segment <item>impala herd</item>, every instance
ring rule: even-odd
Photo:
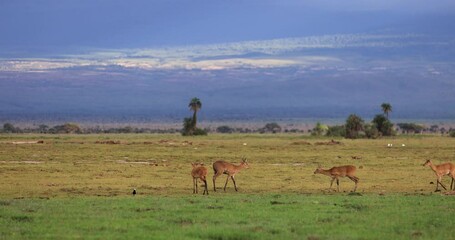
[[[213,179],[213,189],[216,193],[216,186],[215,181],[217,177],[223,174],[228,175],[224,187],[224,191],[226,191],[226,187],[229,179],[232,179],[234,185],[235,191],[238,191],[234,177],[242,168],[249,168],[246,158],[242,158],[242,162],[238,165],[223,161],[217,161],[213,163],[213,168],[214,172]],[[337,186],[337,190],[339,193],[339,177],[346,177],[353,181],[355,184],[353,191],[354,193],[356,191],[359,180],[359,178],[355,176],[356,171],[356,167],[352,165],[346,165],[344,166],[332,167],[332,168],[325,170],[319,167],[314,171],[314,174],[322,174],[331,177],[330,189],[331,189],[334,181],[336,180]],[[446,163],[435,165],[428,159],[422,166],[429,166],[435,173],[437,177],[436,191],[439,191],[439,184],[446,190],[448,189],[442,184],[441,179],[443,176],[448,175],[452,179],[450,187],[450,190],[455,190],[454,180],[455,182],[455,164],[450,163]],[[193,180],[193,193],[198,193],[198,187],[197,182],[199,178],[204,184],[204,190],[203,195],[208,194],[207,179],[207,169],[203,163],[192,163],[192,169],[191,173]]]

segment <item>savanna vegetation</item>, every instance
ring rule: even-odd
[[[436,174],[427,166],[421,166],[429,158],[436,164],[454,161],[455,138],[442,136],[408,135],[376,139],[351,139],[304,136],[297,134],[212,134],[202,137],[187,137],[175,134],[0,134],[0,173],[2,180],[0,187],[0,239],[87,238],[220,239],[416,239],[450,239],[453,234],[455,200],[448,189],[435,193]],[[211,164],[218,159],[239,164],[243,156],[247,158],[249,167],[236,174],[237,193],[231,180],[223,192],[226,174],[217,178],[217,192],[213,192]],[[356,194],[350,193],[355,184],[347,178],[340,178],[340,193],[330,188],[330,177],[313,174],[317,167],[327,168],[347,164],[357,166],[358,187]],[[198,194],[193,194],[193,178],[191,174],[193,162],[204,163],[208,170],[207,178],[209,195],[202,195],[202,186]],[[450,179],[444,175],[442,183],[450,187]],[[138,190],[134,197],[132,189]]]

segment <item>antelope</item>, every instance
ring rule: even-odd
[[[213,181],[214,190],[216,193],[216,189],[215,182],[216,178],[222,174],[227,174],[228,176],[224,187],[224,191],[226,191],[226,187],[230,177],[234,183],[235,191],[238,191],[235,180],[235,176],[241,169],[245,168],[249,168],[246,158],[242,158],[242,162],[237,166],[227,162],[223,161],[217,161],[213,163],[213,168],[214,172]]]
[[[197,183],[198,179],[201,179],[205,184],[205,188],[203,194],[204,196],[206,192],[208,196],[208,190],[206,178],[207,174],[207,170],[203,163],[192,163],[192,165],[193,169],[192,169],[191,173],[193,180],[193,194],[196,193],[198,193],[198,187]]]
[[[429,166],[435,173],[437,177],[437,181],[436,188],[435,192],[440,191],[438,187],[439,187],[440,184],[444,189],[444,190],[448,190],[446,188],[441,181],[442,177],[446,175],[450,176],[452,179],[450,187],[451,191],[453,186],[455,175],[455,165],[451,163],[443,163],[438,165],[434,165],[431,161],[432,160],[428,160],[422,165],[425,166]]]
[[[330,188],[331,190],[334,180],[336,180],[337,186],[337,190],[339,193],[339,177],[347,177],[355,183],[355,188],[354,186],[353,192],[355,192],[357,188],[357,185],[359,181],[359,178],[355,176],[356,168],[355,166],[349,165],[344,165],[346,166],[332,167],[331,169],[325,170],[320,167],[319,167],[315,170],[314,174],[321,174],[326,175],[332,178],[331,181]]]

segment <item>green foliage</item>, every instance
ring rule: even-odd
[[[312,129],[312,133],[310,133],[314,136],[321,136],[326,134],[328,130],[328,126],[320,123],[321,122],[317,122],[316,126]]]
[[[365,124],[364,126],[364,130],[366,137],[372,139],[376,139],[383,135],[382,134],[374,124]]]
[[[6,133],[19,133],[20,131],[20,129],[15,127],[14,126],[13,124],[9,123],[5,123],[3,126],[3,132]]]
[[[233,133],[235,129],[232,128],[226,125],[221,126],[217,127],[216,132],[221,133]]]
[[[451,137],[455,137],[455,130],[451,130],[449,133],[450,138]]]
[[[181,134],[184,136],[195,136],[199,135],[204,136],[208,134],[208,131],[203,129],[198,128],[194,128],[193,122],[192,118],[184,118],[183,125],[183,130],[182,128]]]
[[[395,133],[393,129],[393,124],[390,122],[391,121],[384,116],[385,115],[379,114],[375,116],[375,117],[372,121],[373,125],[372,127],[376,128],[378,132],[379,132],[381,136],[391,136],[395,135]]]
[[[38,130],[39,133],[47,133],[49,129],[49,126],[45,125],[46,124],[43,124],[39,125],[37,130]]]
[[[185,118],[183,122],[183,127],[182,132],[181,132],[183,136],[202,135],[207,135],[207,131],[202,129],[198,129],[197,126],[197,114],[198,110],[200,110],[202,106],[202,104],[199,98],[193,97],[195,98],[192,98],[188,106],[193,112],[193,117],[191,118]]]
[[[188,107],[193,111],[197,111],[202,108],[202,104],[199,98],[195,97],[191,99],[189,104]]]
[[[208,130],[199,128],[196,128],[193,133],[194,136],[206,136],[208,134]]]
[[[346,135],[346,129],[344,125],[336,125],[334,126],[329,126],[327,131],[326,136],[335,137],[345,137]]]
[[[192,118],[184,118],[183,123],[182,135],[185,136],[189,136],[193,135],[194,130],[193,126],[193,122]]]
[[[383,103],[381,106],[383,112],[386,116],[387,120],[388,118],[389,111],[390,112],[392,111],[392,107],[391,104],[387,103]]]
[[[282,129],[280,125],[275,122],[271,122],[273,123],[268,123],[262,128],[260,132],[263,133],[276,133],[281,132],[281,128]]]
[[[355,139],[361,137],[361,131],[365,130],[364,129],[364,123],[363,119],[358,116],[354,114],[352,114],[347,118],[345,126],[346,132],[346,138]]]
[[[398,122],[397,127],[398,125],[403,132],[404,133],[421,133],[424,129],[425,127],[422,125],[417,124],[413,123],[399,123]]]
[[[66,134],[73,133],[82,133],[82,131],[78,124],[72,123],[64,123],[66,124],[54,126],[53,128],[48,131],[51,133],[62,134],[62,133]]]

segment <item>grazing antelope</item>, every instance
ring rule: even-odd
[[[217,177],[221,175],[222,174],[227,174],[228,176],[224,187],[224,191],[226,191],[226,187],[230,177],[234,183],[235,191],[238,191],[236,185],[235,178],[234,178],[236,173],[237,174],[241,169],[245,168],[249,168],[246,158],[242,158],[242,162],[237,166],[227,162],[223,161],[217,161],[213,163],[213,168],[214,172],[213,181],[214,191],[216,191],[215,181]]]
[[[437,165],[435,165],[430,161],[432,160],[428,160],[422,165],[425,166],[430,166],[430,167],[435,173],[437,177],[437,181],[436,188],[435,192],[440,191],[438,187],[440,185],[445,189],[443,190],[447,190],[445,186],[442,184],[441,179],[444,175],[449,175],[452,179],[450,187],[450,190],[452,190],[453,185],[455,177],[455,165],[451,163],[445,163]]]
[[[193,193],[198,193],[198,188],[197,183],[198,179],[200,179],[204,182],[205,186],[205,188],[203,194],[204,196],[206,192],[208,196],[208,190],[206,178],[207,174],[207,170],[202,163],[192,163],[193,170],[192,168],[191,174],[193,178]]]
[[[332,178],[331,181],[330,188],[331,190],[334,180],[336,180],[337,185],[337,189],[339,192],[339,177],[347,177],[353,181],[354,183],[355,181],[355,186],[353,192],[355,192],[357,188],[357,185],[359,181],[359,178],[355,176],[356,168],[355,166],[349,165],[345,165],[347,166],[332,167],[331,169],[325,170],[320,167],[319,167],[315,170],[314,174],[321,174],[326,175]]]

